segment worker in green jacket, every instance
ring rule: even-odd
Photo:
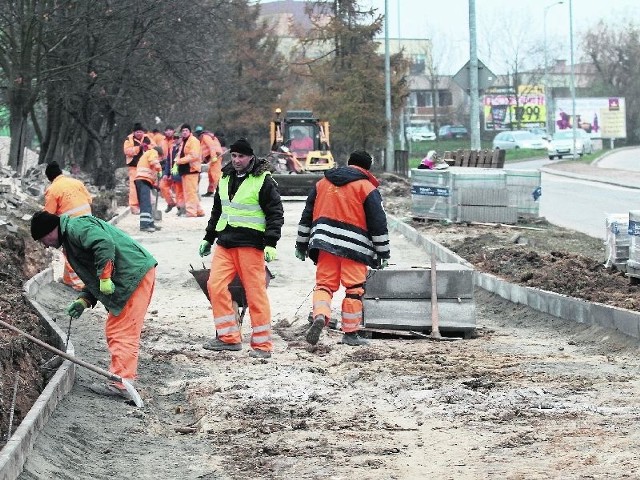
[[[99,218],[88,216],[72,218],[67,215],[58,216],[44,211],[36,212],[31,221],[31,236],[48,247],[58,248],[62,246],[67,260],[85,285],[77,299],[68,306],[67,313],[73,318],[78,318],[86,307],[94,307],[99,300],[108,311],[105,329],[107,343],[111,356],[110,371],[123,378],[132,381],[136,378],[141,330],[146,312],[154,289],[156,260],[153,256],[124,232]],[[88,388],[99,394],[130,399],[124,385],[116,383],[94,383]]]

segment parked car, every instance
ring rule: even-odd
[[[416,127],[407,127],[406,130],[407,137],[413,142],[426,141],[431,141],[436,140],[436,136],[434,132],[430,130],[427,126],[420,126]]]
[[[438,137],[442,139],[463,138],[469,138],[469,133],[467,128],[461,125],[445,125],[439,128]]]
[[[561,159],[565,156],[573,156],[573,129],[562,130],[555,133],[552,139],[549,143],[548,150],[548,158],[552,160],[557,157],[557,158]],[[576,129],[576,154],[581,157],[585,154],[589,154],[593,152],[593,145],[590,137],[583,129]]]
[[[493,147],[494,149],[498,148],[506,150],[517,149],[543,149],[547,148],[547,142],[541,139],[529,131],[507,131],[497,134],[493,141]]]
[[[546,141],[549,141],[551,137],[545,128],[535,127],[533,128],[529,128],[528,131],[539,138]]]

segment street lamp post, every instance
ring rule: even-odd
[[[543,84],[545,97],[546,114],[545,123],[548,134],[552,133],[551,125],[552,123],[551,119],[552,109],[552,102],[549,101],[552,97],[549,86],[548,79],[548,63],[547,40],[547,23],[546,21],[548,10],[553,7],[565,3],[561,0],[549,5],[544,8],[543,23],[543,42],[544,64]]]
[[[574,61],[574,46],[573,23],[573,15],[572,0],[569,0],[570,38],[570,82],[572,102],[572,112],[573,154],[573,160],[576,160],[577,156],[576,147],[577,130],[576,105],[576,91],[575,84]]]

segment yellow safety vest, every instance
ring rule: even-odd
[[[259,204],[259,193],[266,177],[271,172],[264,172],[258,176],[250,175],[243,181],[235,195],[231,201],[228,194],[230,176],[224,176],[221,180],[219,186],[219,193],[221,201],[222,209],[220,217],[216,225],[216,231],[220,232],[228,225],[232,227],[241,227],[254,229],[263,232],[266,230],[266,220],[265,215]]]

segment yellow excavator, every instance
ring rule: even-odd
[[[280,194],[286,196],[307,195],[312,186],[323,176],[323,172],[334,167],[335,162],[330,149],[330,131],[329,122],[320,120],[310,110],[290,110],[284,116],[278,107],[275,111],[275,118],[270,125],[270,137],[271,151],[266,158],[270,163],[273,177],[279,185]]]

